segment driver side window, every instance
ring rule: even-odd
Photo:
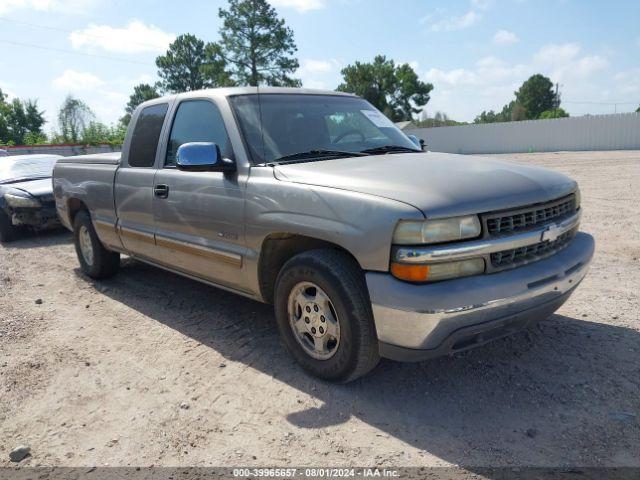
[[[174,118],[168,145],[165,163],[165,167],[175,167],[178,148],[185,143],[198,142],[212,142],[217,144],[223,157],[232,158],[231,146],[222,117],[216,105],[206,100],[187,100],[180,104]]]

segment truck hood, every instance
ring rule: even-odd
[[[26,180],[14,183],[5,184],[6,189],[16,189],[24,191],[35,197],[39,197],[52,195],[53,191],[52,182],[52,178],[43,178],[45,179]]]
[[[533,204],[552,200],[573,192],[577,187],[576,182],[562,174],[543,168],[510,163],[481,157],[428,152],[359,157],[274,166],[274,175],[278,180],[324,187],[336,188],[393,199],[412,205],[422,211],[425,216],[433,218],[480,213]]]

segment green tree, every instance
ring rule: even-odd
[[[297,51],[293,31],[285,25],[284,20],[279,18],[274,8],[265,0],[229,0],[229,9],[219,9],[219,17],[224,21],[220,29],[222,51],[226,60],[231,64],[232,74],[238,84],[255,86],[264,84],[275,86],[301,86],[301,81],[292,77],[300,65],[294,55]]]
[[[226,72],[226,62],[220,52],[220,47],[215,44],[206,43],[190,33],[178,37],[170,46],[165,54],[156,58],[156,64],[160,80],[159,85],[164,91],[175,93],[198,90],[212,87],[233,85],[230,75]]]
[[[36,145],[47,144],[48,140],[47,136],[41,132],[27,132],[24,137],[24,145]]]
[[[134,87],[134,92],[130,97],[125,109],[125,115],[119,120],[125,127],[129,124],[132,114],[139,105],[147,101],[160,97],[160,95],[155,87],[147,84],[139,84]]]
[[[98,144],[106,143],[110,135],[110,131],[108,126],[100,122],[96,121],[91,121],[86,127],[82,133],[81,142],[82,144],[91,145],[100,145]]]
[[[514,101],[516,102],[511,102],[510,107],[510,121],[523,121],[529,119],[527,110],[520,102]]]
[[[465,125],[465,122],[460,122],[450,119],[446,113],[444,112],[437,111],[431,119],[426,113],[422,113],[419,120],[411,123],[418,128],[429,128],[445,126],[450,126]]]
[[[30,134],[38,136],[43,134],[42,127],[45,123],[44,113],[38,109],[37,101],[33,100],[26,100],[14,99],[7,104],[6,97],[0,90],[0,141],[17,145],[21,145],[27,143],[26,136]]]
[[[526,119],[537,119],[545,111],[558,108],[560,104],[559,99],[554,90],[554,85],[548,77],[540,74],[535,74],[525,81],[518,91],[515,92],[516,98],[516,102],[524,108]]]
[[[504,121],[501,113],[497,113],[492,110],[484,111],[479,115],[475,117],[474,122],[476,124],[480,124],[493,123],[502,122]]]
[[[60,109],[58,116],[58,120],[61,133],[61,140],[66,143],[78,143],[82,138],[87,127],[95,116],[87,104],[81,100],[68,95]]]
[[[544,111],[540,116],[539,119],[544,119],[563,118],[571,116],[562,108],[558,108],[556,109]]]
[[[0,145],[9,143],[9,130],[8,117],[10,109],[9,105],[6,102],[7,96],[0,88]]]
[[[36,135],[43,135],[42,128],[46,122],[44,115],[45,115],[45,112],[39,110],[36,100],[27,100],[24,104],[25,109],[26,113],[26,126],[29,133]]]
[[[9,137],[12,142],[17,145],[23,144],[25,135],[28,131],[27,124],[27,116],[25,106],[21,100],[16,98],[12,100],[9,106],[7,118],[9,129]]]
[[[97,121],[91,121],[82,133],[81,143],[89,145],[99,145],[103,144],[120,145],[124,142],[124,138],[126,134],[126,130],[122,125],[112,126],[111,127]]]
[[[430,99],[430,93],[433,88],[432,84],[420,81],[417,74],[409,64],[396,65],[393,60],[388,60],[385,56],[377,55],[372,63],[357,62],[344,68],[341,72],[344,82],[337,87],[339,91],[354,93],[364,98],[394,121],[411,120],[413,115],[420,114]]]
[[[640,105],[636,111],[636,113],[640,113]]]

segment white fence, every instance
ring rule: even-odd
[[[563,151],[614,150],[640,150],[640,113],[627,113],[623,114],[589,116],[557,119],[485,124],[478,124],[449,127],[406,129],[404,133],[413,134],[426,141],[428,149],[432,151],[467,154]]]

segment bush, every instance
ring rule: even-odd
[[[540,116],[539,115],[539,119],[544,119],[563,118],[571,116],[562,108],[556,108],[558,109],[549,110],[542,112]]]

